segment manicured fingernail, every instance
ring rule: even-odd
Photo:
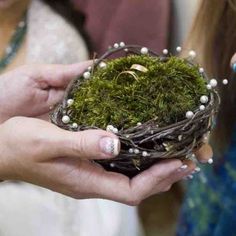
[[[208,163],[209,164],[213,164],[213,159],[211,158],[207,161]]]
[[[182,171],[186,170],[188,167],[186,164],[182,165],[178,170],[179,172]]]
[[[108,137],[104,137],[100,139],[100,147],[103,153],[109,155],[113,156],[117,156],[119,154],[120,148],[120,144],[119,139]]]
[[[232,66],[233,71],[236,72],[236,63],[233,63]]]
[[[200,167],[196,167],[195,170],[195,172],[200,172],[201,170],[201,168]]]

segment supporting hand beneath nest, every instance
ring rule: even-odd
[[[78,132],[71,132],[63,130],[50,123],[40,120],[32,118],[15,117],[3,123],[0,127],[0,179],[5,180],[19,180],[32,183],[61,193],[78,199],[87,198],[104,198],[120,202],[131,205],[137,205],[144,199],[152,195],[169,190],[172,184],[187,176],[193,171],[195,167],[193,163],[189,162],[188,167],[179,160],[169,160],[161,162],[147,170],[130,180],[129,178],[123,175],[106,171],[98,165],[88,161],[92,159],[111,158],[118,154],[119,150],[119,141],[115,135],[101,130],[94,130]]]

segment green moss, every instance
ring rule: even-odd
[[[206,83],[200,74],[198,66],[191,66],[183,59],[172,56],[165,62],[155,57],[140,55],[131,55],[133,56],[124,57],[108,61],[105,69],[97,68],[89,80],[84,80],[79,89],[73,92],[74,103],[71,108],[70,106],[72,121],[82,125],[96,126],[101,128],[105,128],[109,124],[113,125],[118,128],[126,128],[134,126],[139,122],[143,123],[155,118],[160,126],[163,126],[185,119],[185,113],[189,110],[193,111],[199,107],[201,95],[208,94],[206,87]],[[144,66],[149,70],[146,73],[129,69],[134,64],[139,64]],[[137,81],[131,74],[121,74],[118,79],[117,77],[122,71],[134,71],[138,77]]]

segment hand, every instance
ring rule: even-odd
[[[0,123],[14,116],[21,116],[36,117],[41,116],[49,112],[51,107],[60,102],[63,97],[65,89],[70,81],[81,73],[86,68],[92,63],[88,61],[82,63],[70,65],[44,65],[24,66],[0,76],[0,86],[1,90],[0,97]]]
[[[78,132],[71,132],[63,130],[50,123],[41,120],[30,118],[15,117],[0,125],[0,179],[5,180],[19,180],[35,184],[78,199],[87,198],[104,198],[132,205],[137,205],[144,199],[154,194],[169,190],[172,184],[193,172],[195,167],[191,162],[183,168],[183,163],[179,160],[171,160],[163,161],[140,174],[131,180],[127,177],[118,173],[108,172],[98,165],[89,161],[91,159],[101,159],[114,157],[119,151],[119,141],[115,135],[102,130],[93,130]]]

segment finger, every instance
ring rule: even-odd
[[[78,178],[71,178],[67,175],[67,178],[62,177],[65,183],[68,179],[71,183],[71,179],[76,181],[72,183],[73,189],[66,194],[71,196],[75,198],[83,198],[83,194],[80,193],[85,193],[84,198],[93,197],[98,197],[120,202],[130,205],[137,205],[142,200],[146,197],[151,195],[151,190],[155,187],[157,182],[158,182],[177,169],[181,166],[181,162],[176,160],[172,161],[165,161],[152,167],[148,170],[145,171],[138,176],[131,180],[127,177],[121,174],[106,171],[98,166],[85,161],[81,161],[77,172],[67,171],[70,173],[78,174]],[[84,188],[82,187],[85,182],[87,183]],[[68,187],[72,184],[68,182]],[[149,188],[144,187],[149,184]],[[55,164],[51,166],[55,168]]]
[[[105,198],[131,205],[138,205],[143,199],[152,195],[153,191],[158,184],[164,179],[165,179],[183,165],[180,160],[169,160],[165,161],[162,161],[130,180],[125,176],[115,173],[103,171],[103,178],[99,180],[100,192]]]
[[[39,81],[48,85],[48,87],[56,87],[65,88],[70,82],[70,81],[78,76],[87,68],[92,64],[92,61],[87,61],[79,63],[68,65],[43,65],[37,66],[37,74],[34,72],[36,74]]]
[[[49,122],[50,122],[50,118],[49,113],[45,113],[45,114],[38,116],[35,118],[39,119]]]
[[[143,199],[153,194],[153,190],[164,180],[170,176],[175,172],[182,166],[182,162],[179,160],[174,159],[176,160],[170,160],[162,161],[159,163],[153,166],[139,175],[132,179],[131,186],[134,190],[136,195]],[[162,190],[160,187],[159,191],[162,192]]]
[[[54,107],[57,104],[61,102],[65,94],[65,91],[62,89],[53,89],[55,88],[51,89],[50,88],[49,93],[47,99],[47,101],[42,105],[45,105],[45,110],[46,108],[47,112],[49,112],[53,106]]]
[[[184,160],[183,163],[183,165],[176,171],[165,179],[158,185],[157,186],[153,193],[154,195],[162,190],[165,192],[169,190],[172,185],[177,182],[193,174],[194,171],[195,173],[196,165],[193,161],[189,160]]]
[[[110,158],[114,157],[118,155],[120,150],[120,142],[117,136],[109,132],[101,130],[90,130],[78,132],[70,132],[61,130],[60,136],[54,138],[54,146],[57,151],[57,156],[66,156],[79,157],[83,159],[103,159]]]
[[[207,163],[212,164],[213,162],[213,152],[211,146],[207,144],[204,144],[200,149],[195,152],[196,158],[202,163]]]

